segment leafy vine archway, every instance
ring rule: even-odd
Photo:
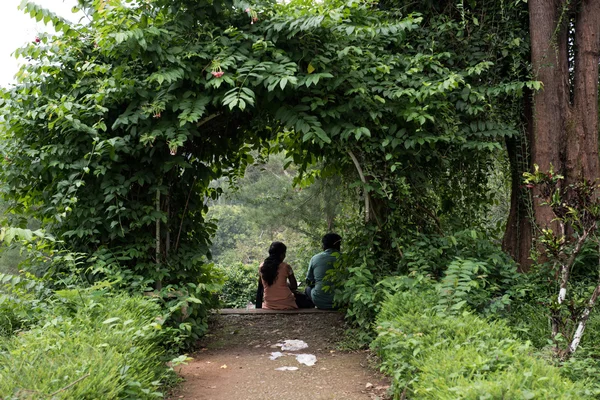
[[[91,255],[94,269],[86,273],[109,277],[120,284],[140,291],[151,286],[168,298],[175,297],[185,317],[195,318],[193,308],[213,281],[206,259],[214,225],[205,219],[207,199],[220,195],[209,183],[217,177],[238,177],[253,160],[252,151],[285,150],[302,171],[320,159],[331,170],[352,169],[363,194],[365,220],[387,234],[389,244],[398,239],[395,213],[424,205],[416,199],[431,199],[441,204],[453,190],[462,193],[461,201],[485,201],[488,154],[499,149],[501,140],[518,134],[511,116],[490,105],[519,93],[525,84],[495,73],[505,65],[491,63],[498,49],[489,43],[487,51],[470,52],[461,36],[472,22],[458,22],[440,15],[436,24],[424,24],[421,16],[380,9],[365,1],[292,1],[286,4],[271,2],[160,0],[132,3],[116,0],[80,0],[80,7],[88,17],[86,24],[72,24],[27,1],[21,7],[37,19],[53,24],[59,34],[42,36],[16,52],[31,61],[20,70],[16,86],[2,92],[2,168],[0,176],[16,216],[33,215],[74,250]],[[404,212],[402,225],[440,230],[439,214],[425,207],[420,213]],[[445,34],[462,50],[436,46]]]

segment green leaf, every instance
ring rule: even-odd
[[[190,297],[187,298],[186,301],[198,304],[202,304],[203,302],[199,299],[195,297],[190,296]]]
[[[313,130],[317,136],[318,137],[324,142],[328,144],[332,143],[331,142],[331,140],[325,132],[324,130],[319,127],[313,127]]]
[[[523,390],[521,393],[523,399],[528,400],[532,399],[536,397],[534,392],[532,392],[528,390]]]
[[[281,90],[284,90],[287,84],[288,80],[287,78],[282,78],[279,82],[279,83]]]

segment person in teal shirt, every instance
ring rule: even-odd
[[[329,233],[322,237],[323,252],[317,254],[312,257],[309,266],[306,279],[307,285],[305,292],[318,309],[333,309],[333,288],[331,284],[326,281],[326,273],[333,267],[339,253],[342,238],[338,235],[334,233]],[[327,292],[323,287],[328,287]]]

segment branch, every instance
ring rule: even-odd
[[[573,337],[573,339],[569,347],[569,353],[571,354],[575,352],[578,347],[582,337],[588,320],[591,312],[600,294],[600,281],[594,291],[591,297],[588,302],[588,304],[581,316],[577,329]]]
[[[422,210],[434,221],[436,229],[441,236],[445,236],[445,234],[441,227],[441,223],[438,217],[430,210],[424,207],[420,204],[416,203],[417,208],[418,208]]]
[[[181,220],[181,221],[178,233],[175,246],[175,251],[177,251],[179,246],[180,237],[184,220],[185,214],[187,210],[189,203],[190,198],[196,181],[195,177],[191,186],[182,215]]]
[[[592,309],[593,309],[600,294],[600,275],[599,273],[598,283],[588,302],[588,304],[581,316],[579,320],[579,323],[570,345],[569,346],[569,353],[572,354],[576,351],[582,338],[588,320]],[[600,255],[599,257],[599,267],[600,265]],[[600,242],[599,244],[599,251],[600,249]]]
[[[349,154],[356,168],[362,183],[366,185],[367,182],[365,176],[361,167],[356,157],[352,151],[348,149],[348,154]],[[365,197],[364,201],[365,203],[365,222],[369,223],[370,219],[370,195],[365,187],[364,193]]]
[[[577,243],[573,251],[567,261],[561,265],[561,278],[560,289],[558,297],[558,303],[562,305],[562,303],[566,297],[567,289],[567,285],[571,268],[574,263],[576,258],[580,252],[588,236],[589,236],[590,230],[584,230],[581,236],[578,238]]]
[[[197,127],[201,127],[203,125],[207,123],[221,114],[222,113],[218,112],[214,114],[212,114],[203,119],[197,123]]]

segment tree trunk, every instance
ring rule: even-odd
[[[160,271],[161,255],[161,235],[160,218],[157,218],[156,222],[155,231],[155,237],[156,247],[155,251],[156,261],[156,269],[157,275]],[[157,188],[155,203],[155,208],[157,212],[160,212],[160,203],[161,199],[160,190]],[[159,291],[162,289],[162,281],[158,278],[155,283],[155,289]]]
[[[531,194],[523,185],[523,173],[531,170],[531,164],[529,152],[533,128],[532,109],[533,105],[531,91],[525,91],[523,106],[524,106],[522,136],[514,138],[507,138],[506,145],[510,164],[511,182],[511,190],[510,211],[502,244],[503,250],[510,254],[518,264],[521,272],[527,272],[531,264],[530,253],[533,234],[533,227],[531,223],[532,209],[532,201]]]
[[[371,206],[371,195],[365,187],[363,190],[364,202],[364,207],[365,223],[368,223],[373,220],[373,210]],[[367,184],[367,179],[359,162],[357,158],[351,150],[348,150],[348,154],[349,154],[353,162],[362,183],[365,185]]]
[[[539,166],[540,170],[547,171],[552,167],[560,173],[563,168],[561,164],[561,152],[564,156],[568,111],[570,107],[569,100],[568,39],[568,19],[562,11],[564,0],[553,1],[543,0],[531,0],[529,4],[532,66],[533,70],[533,79],[543,82],[543,89],[535,92],[533,96],[533,131],[531,147],[531,157],[532,163]],[[552,210],[548,207],[542,206],[538,198],[534,196],[533,205],[533,211],[536,225],[542,228],[549,228],[554,217]]]
[[[566,175],[570,181],[578,179],[594,180],[599,177],[598,150],[598,85],[600,54],[600,0],[584,0],[576,18],[575,45],[576,43],[574,84],[573,91],[573,103],[567,127],[568,138]]]
[[[532,164],[537,164],[542,172],[551,169],[565,177],[565,184],[586,180],[594,181],[600,177],[598,158],[598,67],[600,55],[600,0],[569,1],[565,0],[529,0],[532,68],[533,79],[543,83],[543,88],[533,94],[533,108],[532,131],[530,146]],[[526,243],[514,243],[514,231],[521,225],[516,225],[520,212],[517,199],[519,186],[513,182],[513,199],[504,242],[505,247],[523,266],[527,266],[525,249],[531,249],[535,235],[516,239]],[[554,216],[550,207],[541,205],[534,192],[532,214],[534,226],[541,228],[556,228],[552,222]]]

